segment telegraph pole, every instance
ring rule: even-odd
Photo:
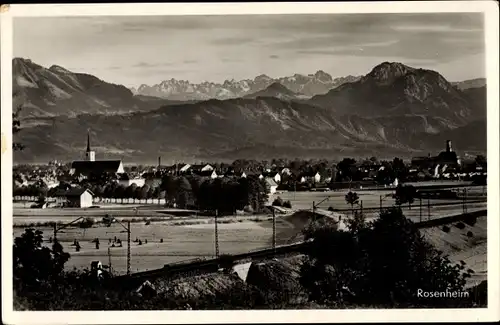
[[[276,247],[276,225],[275,210],[276,209],[272,208],[273,220],[273,241],[272,245],[274,253],[275,253]]]
[[[111,250],[109,246],[108,247],[108,262],[109,272],[111,275],[112,271],[112,265],[111,254]]]
[[[380,195],[380,213],[382,213],[382,195]]]
[[[428,207],[428,219],[429,221],[431,217],[430,208],[430,197],[428,197],[428,205],[427,203]]]
[[[361,199],[360,204],[360,210],[362,216],[363,213],[363,202]]]
[[[57,222],[54,222],[53,226],[54,240],[53,239],[54,243],[57,239]]]
[[[218,209],[216,209],[215,214],[215,250],[216,258],[220,257],[219,256],[219,250],[218,233]]]
[[[420,195],[419,202],[419,209],[420,207],[419,214],[419,219],[421,223],[422,221],[422,198]]]
[[[463,213],[467,213],[466,199],[467,197],[467,190],[468,189],[464,188],[463,193]]]
[[[131,271],[131,225],[130,221],[127,221],[127,275],[130,275]]]

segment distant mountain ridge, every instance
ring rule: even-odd
[[[452,82],[451,84],[461,90],[464,90],[474,88],[478,88],[485,87],[486,85],[486,78],[476,78],[474,79],[466,80],[458,82]]]
[[[294,92],[303,94],[305,96],[311,96],[324,93],[344,83],[358,80],[361,77],[355,76],[351,76],[335,78],[320,69],[317,73],[306,75],[297,74],[288,77],[272,78],[264,74],[258,76],[253,79],[246,79],[238,81],[234,80],[227,80],[222,83],[204,82],[197,84],[192,83],[186,80],[180,80],[172,79],[163,81],[159,84],[150,86],[143,84],[137,89],[133,89],[134,94],[138,94],[178,100],[198,100],[219,99],[228,99],[246,96],[264,89],[277,82]]]
[[[106,82],[89,74],[72,72],[60,66],[54,65],[47,69],[27,59],[19,58],[14,58],[12,62],[12,70],[13,102],[15,106],[22,105],[21,116],[26,117],[45,117],[62,115],[75,116],[82,114],[119,114],[149,110],[175,102],[163,99],[155,101],[144,101],[138,98],[126,87]]]
[[[357,81],[341,85],[325,94],[312,97],[309,102],[311,104],[334,109],[341,115],[358,114],[371,117],[382,116],[417,115],[426,116],[438,116],[451,125],[466,123],[474,114],[474,110],[462,92],[453,86],[440,74],[431,70],[413,68],[400,63],[385,62],[374,67],[372,71]]]
[[[79,85],[88,78],[99,87],[81,87],[82,97],[97,94],[107,103],[125,99],[149,104],[149,108],[121,114],[86,114],[75,117],[68,114],[38,118],[34,124],[24,124],[17,140],[27,146],[23,152],[16,152],[16,161],[45,161],[54,159],[67,160],[81,158],[85,145],[85,134],[90,128],[98,157],[119,158],[130,161],[154,161],[159,154],[173,160],[234,159],[242,156],[255,158],[288,157],[336,157],[362,155],[393,155],[442,148],[446,139],[452,140],[459,152],[480,151],[486,147],[485,121],[486,117],[486,87],[460,90],[435,71],[409,67],[400,63],[383,62],[357,81],[343,84],[323,95],[305,99],[296,99],[301,95],[279,82],[274,81],[265,88],[246,97],[225,100],[213,99],[202,101],[161,103],[166,99],[143,95],[132,96],[130,92],[90,77],[75,76],[78,82],[69,85]],[[49,74],[43,70],[36,73],[60,78],[65,74],[70,77],[74,75],[56,67]],[[46,77],[37,83],[40,98],[50,98],[50,89],[40,90]],[[484,128],[479,131],[471,135],[475,128]],[[266,76],[259,76],[258,80],[267,80]]]
[[[243,98],[271,97],[277,98],[283,100],[293,100],[308,99],[309,97],[299,93],[295,93],[280,83],[278,82],[274,82],[266,88],[260,91],[243,96]]]

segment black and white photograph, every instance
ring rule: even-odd
[[[134,11],[130,5],[113,4],[101,10],[97,5],[60,5],[61,11],[28,10],[22,5],[2,6],[2,222],[3,273],[3,296],[8,293],[11,312],[62,311],[90,311],[323,310],[391,310],[443,310],[449,308],[481,312],[498,307],[498,262],[498,3],[491,1],[447,2],[433,12],[429,4],[406,3],[407,11],[391,12],[391,3],[356,4],[343,11],[339,2],[322,11],[319,4],[289,4],[296,12],[270,12],[269,4],[253,4],[247,12],[233,3],[229,14],[222,14],[225,4],[213,4],[215,9],[179,9],[181,5],[156,4]],[[492,14],[497,24],[491,28]]]

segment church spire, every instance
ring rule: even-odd
[[[91,150],[90,143],[90,132],[88,129],[87,138],[87,150],[86,148],[85,156],[87,161],[95,161],[95,152]]]
[[[87,136],[87,150],[85,151],[89,152],[91,151],[90,146],[90,134],[88,129]]]

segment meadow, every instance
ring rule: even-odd
[[[132,272],[142,271],[160,268],[167,264],[199,258],[213,258],[215,254],[215,230],[214,219],[194,215],[183,217],[170,215],[176,211],[156,205],[137,205],[138,209],[134,210],[131,205],[104,205],[100,208],[80,209],[38,209],[24,208],[22,203],[15,203],[13,237],[19,236],[28,224],[42,230],[47,244],[49,237],[53,237],[53,228],[48,225],[49,222],[68,223],[82,216],[89,217],[99,222],[107,213],[122,221],[131,221],[131,268]],[[58,232],[57,238],[71,255],[67,268],[89,268],[92,261],[99,260],[105,265],[109,264],[108,246],[110,249],[111,263],[115,273],[122,274],[126,272],[127,234],[123,227],[116,223],[108,227],[96,223],[93,228],[84,229],[77,227],[66,228]],[[236,254],[271,247],[272,241],[272,215],[230,216],[218,219],[219,254]],[[328,207],[344,210],[341,214],[348,216],[352,214],[350,205],[345,202],[346,190],[325,192],[290,192],[276,193],[269,196],[270,203],[279,196],[284,200],[291,200],[292,210],[286,214],[302,209],[311,210],[313,201],[317,204],[326,199],[317,209],[328,215]],[[402,207],[406,216],[413,221],[432,219],[462,213],[463,209],[462,201],[430,199],[430,210],[425,199],[421,212],[418,199],[410,209],[407,204]],[[395,205],[391,190],[372,191],[364,190],[357,192],[367,220],[378,217],[381,197],[384,208]],[[283,214],[276,213],[277,243],[284,244],[289,240],[290,234],[299,231],[283,219]],[[486,202],[466,204],[469,212],[486,208]],[[115,237],[121,239],[123,247],[111,247],[109,240]],[[81,249],[78,253],[72,244],[75,239],[79,241]],[[101,248],[97,249],[91,240],[99,238]],[[141,239],[142,245],[134,240]],[[145,220],[151,220],[148,225]]]
[[[132,272],[149,270],[163,267],[166,264],[199,258],[213,258],[215,254],[215,224],[208,223],[176,226],[163,222],[154,222],[148,225],[144,223],[131,223],[131,268]],[[57,238],[67,252],[72,255],[67,265],[67,269],[78,268],[89,268],[92,261],[99,260],[107,266],[109,260],[108,247],[110,248],[112,266],[114,271],[122,274],[126,272],[127,234],[124,228],[117,224],[108,227],[100,226],[86,229],[76,228],[68,228],[58,232]],[[259,222],[251,221],[228,223],[218,223],[219,245],[219,254],[236,254],[269,247],[272,239],[272,227],[260,226],[264,221]],[[46,244],[49,245],[49,237],[53,237],[53,228],[39,228],[43,231]],[[113,241],[115,236],[122,241],[123,247],[110,247],[109,238]],[[75,239],[79,241],[81,249],[78,253],[72,244]],[[25,230],[22,228],[14,228],[14,237],[18,236]],[[100,247],[96,250],[96,245],[91,241],[99,237]],[[141,239],[142,245],[134,240]]]

